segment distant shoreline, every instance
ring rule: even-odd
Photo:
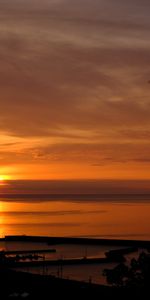
[[[132,246],[139,247],[150,248],[150,240],[143,240],[115,239],[88,238],[78,237],[59,237],[39,236],[19,235],[7,235],[3,238],[0,238],[0,241],[7,242],[39,242],[48,243],[49,245],[58,244],[81,244],[98,245],[102,245],[127,246]]]

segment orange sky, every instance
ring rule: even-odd
[[[41,0],[7,0],[0,4],[0,164],[0,175],[10,179],[136,179],[150,179],[150,41],[149,37],[150,23],[149,13],[150,9],[150,3],[146,0],[129,1],[117,0]]]

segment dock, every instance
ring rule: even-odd
[[[21,261],[7,260],[2,264],[4,265],[11,268],[23,268],[28,267],[50,266],[59,266],[72,265],[76,265],[95,264],[99,264],[111,262],[111,260],[107,258],[103,257],[105,258],[84,258],[66,259],[47,260],[43,259],[41,260],[25,261]]]
[[[4,249],[3,253],[6,255],[13,255],[28,254],[37,254],[52,253],[56,253],[56,249],[36,249],[32,250],[17,250],[5,251]]]

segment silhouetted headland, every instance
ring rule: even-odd
[[[91,238],[77,237],[57,237],[39,236],[19,235],[6,235],[5,237],[0,239],[0,241],[9,241],[28,242],[41,242],[49,244],[47,245],[64,244],[80,244],[99,245],[108,245],[121,246],[140,247],[146,247],[146,248],[150,247],[150,241],[146,240],[139,240],[119,239],[111,239]]]

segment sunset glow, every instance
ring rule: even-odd
[[[9,175],[0,175],[0,184],[5,184],[8,179],[9,181],[10,177]]]
[[[132,298],[146,299],[150,291],[150,0],[0,0],[0,280],[1,284],[0,299],[19,298],[35,299],[42,298],[74,296],[78,298],[124,299]]]
[[[150,43],[149,36],[150,20],[148,12],[149,4],[147,0],[139,1],[120,1],[115,0],[87,1],[86,6],[84,0],[32,1],[4,0],[0,10],[0,37],[1,45],[0,52],[1,62],[0,85],[1,94],[0,107],[0,164],[2,171],[13,179],[139,179],[150,179],[150,89],[149,79],[150,69]]]

